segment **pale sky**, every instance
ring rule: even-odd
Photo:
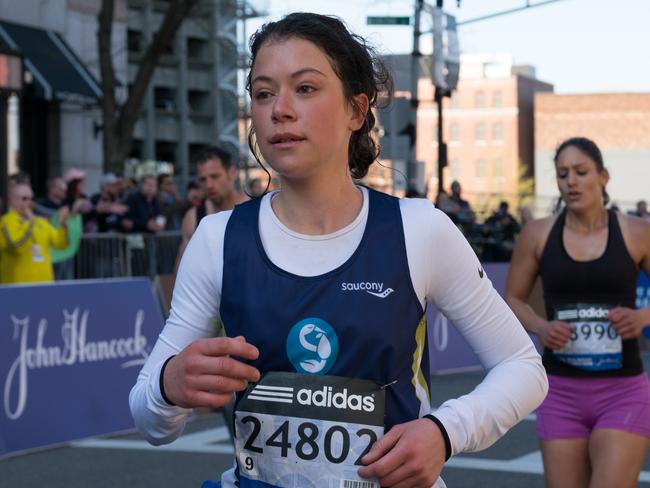
[[[527,10],[458,27],[461,52],[507,52],[513,55],[515,63],[534,65],[538,79],[554,84],[556,93],[639,92],[650,92],[650,0],[563,0]],[[251,2],[271,15],[265,20],[274,19],[293,11],[310,11],[340,16],[353,31],[367,38],[382,54],[404,54],[412,51],[412,26],[366,26],[366,15],[388,16],[413,15],[414,1],[401,0],[258,0]],[[526,0],[461,0],[461,7],[456,9],[456,0],[444,0],[445,11],[456,16],[458,22],[526,5]],[[431,35],[423,35],[421,45],[422,52],[431,52]],[[258,19],[249,21],[249,32],[258,27],[262,21]],[[530,0],[533,5],[544,0]],[[435,0],[428,0],[429,4],[435,5]],[[425,19],[423,29],[430,23]]]

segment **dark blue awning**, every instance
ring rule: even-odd
[[[47,100],[55,99],[85,103],[96,103],[102,96],[102,90],[96,79],[65,41],[61,35],[53,31],[26,26],[0,20],[0,44],[12,49],[19,51],[23,54],[25,67],[31,74],[40,95]]]

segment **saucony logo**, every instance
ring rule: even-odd
[[[341,284],[341,291],[365,291],[371,295],[384,299],[396,290],[389,288],[384,289],[384,283],[376,282],[345,282]]]
[[[377,297],[381,298],[385,298],[393,292],[395,291],[391,288],[387,288],[386,290],[380,293],[378,293],[366,290],[367,292],[368,293]]]

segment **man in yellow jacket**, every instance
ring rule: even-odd
[[[67,245],[66,221],[68,217],[68,211],[67,207],[60,208],[60,227],[54,227],[45,219],[33,215],[33,192],[29,185],[22,183],[17,183],[10,188],[9,197],[10,210],[0,218],[0,283],[4,284],[32,282],[50,282],[54,280],[50,251],[50,247],[63,248]]]

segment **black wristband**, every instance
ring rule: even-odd
[[[176,356],[172,355],[165,361],[161,368],[159,378],[159,387],[161,395],[164,401],[171,406],[177,406],[171,401],[170,401],[165,392],[164,385],[164,373],[167,366],[170,360]]]
[[[441,432],[444,440],[445,446],[445,463],[451,456],[452,451],[451,448],[451,443],[447,432],[443,424],[438,418],[431,414],[427,414],[422,418],[427,418],[434,422],[437,425]]]

